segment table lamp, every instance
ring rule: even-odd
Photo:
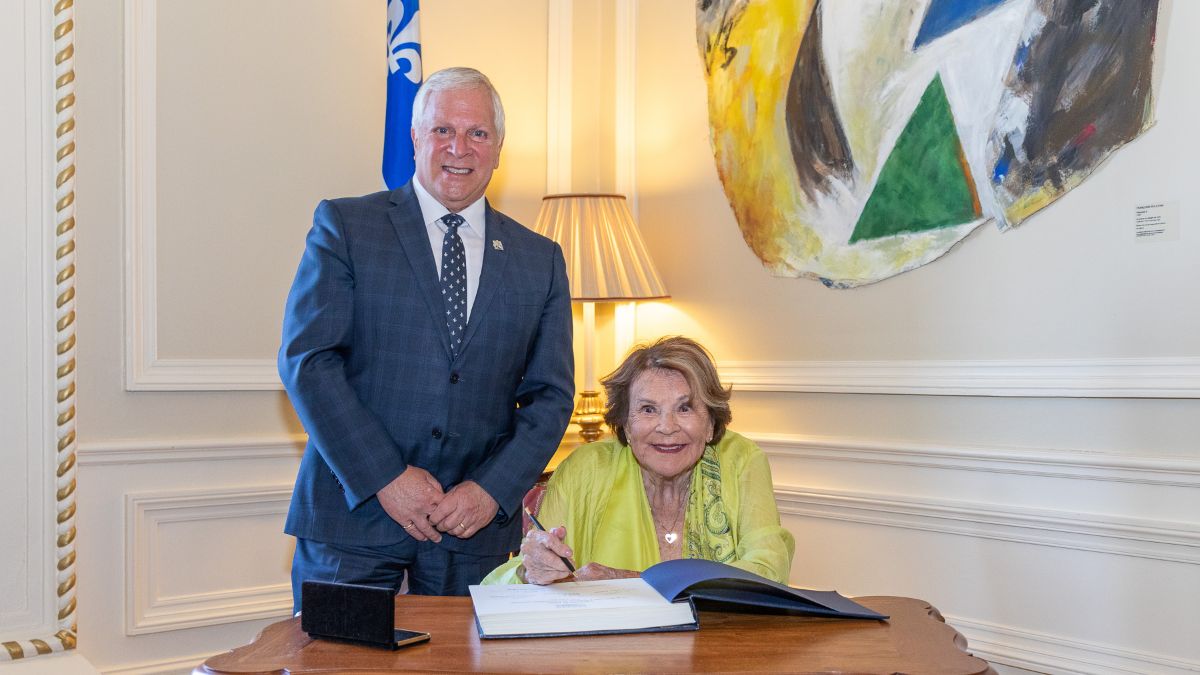
[[[584,386],[571,421],[579,425],[584,442],[596,441],[603,433],[603,402],[595,377],[595,303],[663,299],[670,297],[652,262],[624,196],[613,194],[555,194],[544,197],[534,230],[556,241],[563,249],[572,300],[582,303],[584,342]]]

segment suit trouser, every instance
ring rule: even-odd
[[[391,544],[376,546],[342,545],[297,538],[291,576],[295,612],[301,611],[301,587],[304,580],[314,580],[358,584],[390,588],[395,592],[399,592],[407,574],[408,593],[422,595],[469,595],[468,585],[479,583],[485,575],[508,560],[509,554],[480,556],[453,552],[429,541],[421,542],[411,539]]]

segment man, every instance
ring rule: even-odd
[[[299,611],[301,582],[307,579],[399,587],[406,574],[410,593],[461,596],[519,545],[521,500],[553,454],[569,420],[574,395],[570,297],[561,247],[492,209],[483,198],[504,141],[504,118],[499,96],[483,73],[456,67],[431,74],[415,98],[412,126],[416,160],[415,180],[398,190],[320,203],[286,307],[278,371],[309,436],[284,529],[298,540],[291,574],[295,607]]]

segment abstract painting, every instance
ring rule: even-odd
[[[832,288],[848,288],[878,281],[934,261],[989,220],[1003,230],[1014,227],[1079,184],[1115,151],[1153,125],[1156,36],[1160,32],[1159,0],[697,0],[697,35],[707,83],[711,139],[719,176],[747,244],[774,275],[815,278]]]

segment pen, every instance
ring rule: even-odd
[[[546,530],[529,509],[526,506],[524,509],[525,513],[530,519],[535,528],[544,532]],[[559,556],[562,561],[573,575],[576,571],[570,560],[563,556]]]

